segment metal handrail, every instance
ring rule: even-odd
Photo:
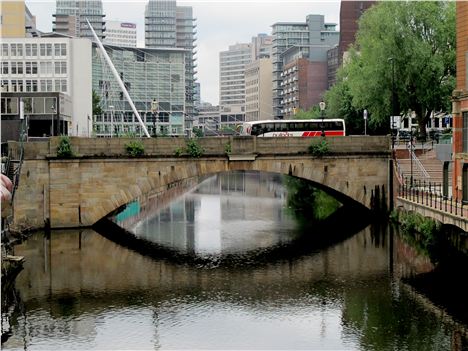
[[[415,154],[413,149],[409,149],[412,160],[414,160],[417,166],[426,178],[431,178],[429,174],[424,167],[417,156]]]

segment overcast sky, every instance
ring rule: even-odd
[[[219,52],[227,50],[229,45],[250,42],[252,37],[260,33],[271,34],[271,25],[276,22],[292,21],[297,22],[304,22],[307,14],[324,14],[326,22],[339,23],[339,14],[340,2],[336,0],[310,1],[260,0],[253,1],[243,0],[232,1],[224,0],[212,1],[208,0],[202,1],[176,1],[179,6],[192,6],[197,26],[196,40],[198,80],[201,85],[201,100],[215,105],[219,104]],[[131,1],[115,0],[109,1],[103,0],[104,11],[107,20],[120,20],[137,24],[138,46],[144,47],[144,11],[147,1],[135,0]],[[52,31],[52,15],[55,11],[55,1],[33,0],[25,0],[31,12],[36,16],[38,30]]]

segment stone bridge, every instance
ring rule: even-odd
[[[165,138],[143,139],[144,155],[132,158],[126,154],[125,146],[133,139],[123,138],[104,139],[100,138],[70,138],[74,156],[66,159],[57,158],[57,148],[60,138],[56,137],[43,142],[29,142],[24,145],[24,156],[18,188],[14,196],[12,229],[18,231],[41,228],[48,222],[52,228],[86,227],[92,225],[105,216],[142,195],[150,193],[162,193],[188,179],[223,172],[242,170],[279,173],[309,180],[316,183],[343,201],[354,201],[370,209],[379,201],[388,201],[390,143],[388,137],[366,136],[327,138],[329,152],[325,156],[315,157],[307,152],[309,145],[320,140],[308,138],[217,137],[197,139],[197,143],[203,148],[203,155],[198,158],[190,157],[186,150],[188,140],[183,138]],[[14,148],[17,144],[9,143],[9,148]]]

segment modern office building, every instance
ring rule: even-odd
[[[124,22],[111,20],[107,20],[106,25],[105,38],[102,40],[103,44],[119,46],[128,47],[137,47],[137,25],[134,23]]]
[[[218,105],[214,106],[209,103],[203,103],[198,106],[197,127],[202,129],[205,136],[215,136],[219,134],[220,126],[220,108]]]
[[[80,37],[87,38],[94,40],[92,32],[87,23],[87,19],[93,27],[97,35],[101,39],[105,37],[105,23],[104,19],[105,15],[103,12],[102,0],[88,0],[84,1],[66,0],[56,0],[56,13],[54,14],[53,31],[57,33],[74,37]]]
[[[456,89],[453,93],[453,146],[452,153],[453,157],[452,188],[452,193],[455,198],[459,200],[468,201],[468,2],[461,1],[456,3],[456,33],[457,37],[456,54],[456,64],[457,68]]]
[[[337,71],[341,65],[339,59],[339,47],[338,45],[333,48],[327,51],[327,73],[328,89],[332,87],[336,82]]]
[[[252,37],[251,48],[251,54],[252,60],[256,60],[260,58],[267,58],[271,57],[272,49],[273,37],[264,33],[259,33],[256,37]]]
[[[245,121],[245,105],[230,105],[228,106],[220,106],[220,132],[225,135],[234,134],[238,131],[238,127]]]
[[[200,106],[201,104],[201,87],[199,82],[197,82],[195,83],[194,96],[194,102],[195,106]]]
[[[232,106],[230,105],[244,106],[245,102],[245,79],[244,75],[245,71],[245,66],[252,61],[251,52],[251,45],[246,43],[230,45],[228,50],[220,52],[219,56],[220,60],[220,94],[219,92],[221,106]]]
[[[325,69],[326,71],[327,51],[338,43],[339,37],[339,33],[336,29],[336,24],[332,23],[324,23],[324,15],[307,15],[305,23],[289,22],[280,22],[272,25],[273,45],[272,51],[273,71],[273,113],[276,118],[283,118],[284,114],[284,109],[281,101],[284,100],[282,95],[283,91],[282,87],[283,79],[282,75],[283,71],[283,66],[298,58],[306,58],[312,62],[325,62]],[[297,48],[292,52],[287,50],[294,47]],[[284,53],[288,53],[287,58]]]
[[[121,47],[106,45],[106,50],[109,56],[126,87],[133,102],[150,134],[178,136],[184,136],[185,96],[185,60],[186,50],[177,48],[158,49]],[[102,115],[94,116],[94,132],[96,136],[108,137],[129,134],[144,135],[138,120],[118,84],[102,54],[97,46],[93,43],[92,58],[92,88],[101,98]]]
[[[176,1],[170,0],[149,0],[145,10],[145,46],[148,48],[180,48],[186,50],[185,61],[185,122],[186,134],[190,136],[193,122],[193,117],[195,113],[194,104],[196,65],[195,53],[196,53],[195,37],[196,31],[195,19],[193,15],[192,7],[188,6],[177,6]]]
[[[251,63],[246,65],[245,70],[245,121],[252,121],[272,119],[272,115],[273,111],[272,106],[272,91],[271,87],[272,77],[272,63],[271,58],[267,57],[255,60]]]
[[[19,122],[20,100],[23,99],[24,110],[29,120],[29,136],[48,136],[61,134],[79,136],[87,136],[90,130],[92,110],[91,89],[91,41],[87,39],[69,38],[54,34],[44,35],[40,38],[2,38],[1,49],[2,124],[6,120],[12,128],[18,129]]]

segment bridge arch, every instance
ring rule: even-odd
[[[52,227],[65,227],[90,226],[108,214],[138,197],[151,192],[162,192],[186,179],[224,172],[235,171],[257,171],[284,174],[311,181],[324,187],[341,199],[351,199],[370,209],[374,207],[376,195],[380,192],[385,195],[387,175],[387,161],[379,158],[360,160],[366,164],[365,171],[356,166],[356,158],[327,158],[317,159],[300,157],[296,158],[261,157],[253,161],[230,161],[225,158],[147,160],[149,159],[122,159],[94,160],[54,160],[50,162],[50,222]],[[63,177],[64,173],[71,175],[67,178]],[[370,175],[370,169],[375,170]]]
[[[28,143],[25,147],[25,160],[22,166],[19,186],[15,195],[13,225],[16,230],[40,228],[49,221],[51,228],[83,227],[90,226],[116,209],[145,194],[163,192],[184,180],[222,172],[237,171],[254,171],[284,174],[308,180],[325,187],[339,196],[352,199],[369,209],[375,208],[377,203],[386,201],[389,170],[388,137],[344,137],[327,139],[330,150],[328,155],[318,158],[306,153],[311,141],[301,138],[204,138],[199,140],[206,152],[202,158],[174,157],[174,149],[185,146],[185,139],[155,138],[145,141],[145,156],[138,158],[126,158],[124,145],[128,140],[117,138],[113,140],[77,138],[71,141],[76,156],[70,159],[59,159],[56,155],[58,139],[53,138],[47,143]],[[225,155],[227,142],[231,145],[231,154]]]

